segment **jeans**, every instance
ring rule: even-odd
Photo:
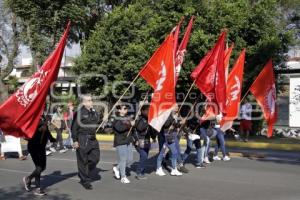
[[[217,133],[216,138],[216,142],[217,142],[215,146],[215,150],[214,155],[217,156],[218,154],[219,148],[221,148],[221,152],[222,152],[224,158],[226,156],[225,145],[225,140],[223,131],[219,128],[216,128]]]
[[[205,147],[203,144],[202,147],[199,139],[198,139],[194,141],[193,141],[189,139],[187,139],[187,147],[183,156],[183,162],[185,162],[188,157],[188,156],[191,152],[192,148],[193,143],[194,144],[196,148],[196,165],[199,165],[203,163],[204,156],[205,152]]]
[[[204,153],[204,157],[208,157],[208,155],[210,147],[210,139],[207,135],[207,130],[204,128],[200,128],[200,137],[203,138],[204,138],[204,140],[206,144],[205,143]]]
[[[63,130],[64,129],[59,128],[55,128],[55,130],[57,134],[56,139],[57,141],[53,146],[55,147],[53,148],[57,148],[57,142],[59,143],[59,150],[64,149],[63,140],[62,134]]]
[[[159,153],[157,160],[157,169],[161,168],[161,166],[164,156],[164,152],[165,154],[166,147],[170,150],[172,154],[171,157],[172,169],[176,169],[177,163],[177,152],[178,154],[177,150],[176,145],[175,143],[171,143],[169,144],[166,142],[165,142],[160,152]]]
[[[118,156],[118,163],[117,168],[119,169],[121,177],[122,178],[126,177],[126,166],[130,167],[129,166],[133,159],[132,143],[128,145],[120,145],[116,147]]]
[[[177,161],[179,164],[183,164],[183,159],[182,158],[181,151],[180,142],[179,144],[180,140],[180,138],[179,140],[177,136],[176,135],[175,141],[175,145],[177,153]]]
[[[159,151],[160,152],[163,147],[163,146],[165,142],[165,137],[163,132],[161,132],[163,131],[159,132],[158,137]]]
[[[139,175],[143,175],[145,171],[145,163],[148,157],[149,149],[141,148],[138,147],[137,150],[140,156],[139,164],[138,165],[137,170],[137,174]]]

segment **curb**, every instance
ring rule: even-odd
[[[280,144],[261,142],[250,142],[252,141],[245,143],[246,142],[232,141],[226,141],[226,146],[230,148],[241,148],[260,149],[278,150],[289,151],[300,151],[300,144]],[[103,142],[113,142],[114,136],[115,135],[109,135],[97,134],[96,137],[98,141]],[[181,140],[180,143],[182,145],[186,145],[186,140]],[[64,133],[63,132],[63,137],[64,139],[68,138],[68,134]],[[55,135],[56,137],[56,133],[52,133],[54,137]],[[214,141],[211,143],[214,144]]]

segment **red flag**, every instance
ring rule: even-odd
[[[141,71],[139,72],[140,76],[144,78],[150,86],[154,89],[157,87],[157,81],[159,81],[161,76],[163,72],[161,69],[161,64],[162,58],[167,55],[164,55],[168,52],[164,52],[164,51],[168,45],[170,38],[172,38],[172,39],[174,43],[172,46],[173,49],[175,44],[174,39],[174,37],[173,30],[161,45],[154,53],[150,59],[145,65]],[[172,56],[173,57],[174,53]]]
[[[180,29],[180,27],[184,19],[184,17],[181,17],[180,21],[176,27],[174,28],[172,32],[174,33],[174,57],[176,57],[176,55],[178,48],[178,44]]]
[[[234,43],[232,43],[232,45],[228,48],[226,49],[225,54],[224,62],[225,72],[225,79],[227,82],[229,70],[229,63],[233,48],[234,48]]]
[[[251,86],[249,90],[251,91],[251,92],[255,97],[258,103],[262,109],[264,116],[267,122],[268,128],[268,137],[272,136],[273,129],[273,125],[276,123],[277,117],[276,97],[275,76],[274,76],[272,60],[270,59]]]
[[[171,33],[157,50],[145,66],[140,73],[143,78],[154,88],[154,91],[150,105],[148,117],[148,121],[150,125],[158,131],[160,131],[163,125],[171,113],[172,109],[176,103],[175,90],[175,86],[174,55],[174,35]]]
[[[206,97],[209,102],[215,102],[218,106],[219,110],[223,113],[225,113],[226,103],[226,88],[225,79],[224,58],[225,42],[226,32],[222,32],[216,44],[212,50],[206,54],[206,55],[192,73],[191,76],[194,81],[196,85],[200,90]]]
[[[49,90],[51,84],[56,80],[58,73],[66,42],[70,27],[70,21],[58,45],[39,70],[28,80],[24,84],[20,89],[19,89],[4,102],[0,107],[0,127],[5,134],[13,135],[18,137],[22,137],[31,138],[35,132],[37,127],[40,120],[40,117],[44,109],[45,100]]]
[[[178,49],[176,54],[175,61],[175,70],[176,76],[175,85],[177,81],[179,76],[182,64],[184,60],[184,57],[186,53],[186,48],[190,37],[191,31],[193,24],[194,16],[192,16],[190,20],[187,28],[186,29],[184,36]],[[175,40],[176,42],[176,37]]]
[[[239,113],[240,102],[242,86],[243,77],[243,73],[245,60],[245,54],[246,50],[244,49],[243,49],[238,58],[228,78],[226,89],[227,87],[226,95],[227,93],[226,110],[226,115],[221,122],[221,128],[224,132],[225,131],[231,128],[234,120],[238,117]]]

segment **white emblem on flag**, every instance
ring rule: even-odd
[[[183,61],[184,61],[184,57],[186,50],[180,50],[182,51],[178,51],[176,56],[175,67],[176,77],[179,77],[179,75]]]
[[[156,81],[156,87],[155,91],[159,91],[163,88],[163,84],[166,79],[166,67],[163,61],[162,60],[161,67],[161,71],[159,73],[160,77],[159,80]]]
[[[17,100],[22,106],[27,107],[36,97],[37,96],[40,89],[40,87],[48,73],[48,71],[45,72],[42,70],[38,72],[30,79],[17,91],[15,95],[17,99]]]
[[[267,99],[267,105],[269,110],[272,116],[275,112],[275,108],[276,94],[275,84],[274,83],[268,92],[267,97],[266,101]]]
[[[231,97],[231,101],[237,100],[238,98],[238,94],[240,93],[241,89],[241,84],[239,78],[236,76],[234,76],[235,83],[231,88],[231,93],[230,91]]]

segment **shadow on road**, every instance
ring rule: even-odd
[[[19,185],[19,186],[12,187],[4,189],[2,188],[0,188],[0,199],[6,200],[7,199],[11,199],[26,200],[31,199],[37,197],[32,193],[34,192],[27,192],[23,187],[23,185]],[[62,194],[52,190],[51,193],[53,194],[49,195],[47,195],[42,199],[57,200],[69,200],[73,199],[68,195],[66,194]],[[47,190],[46,191],[47,193]]]

